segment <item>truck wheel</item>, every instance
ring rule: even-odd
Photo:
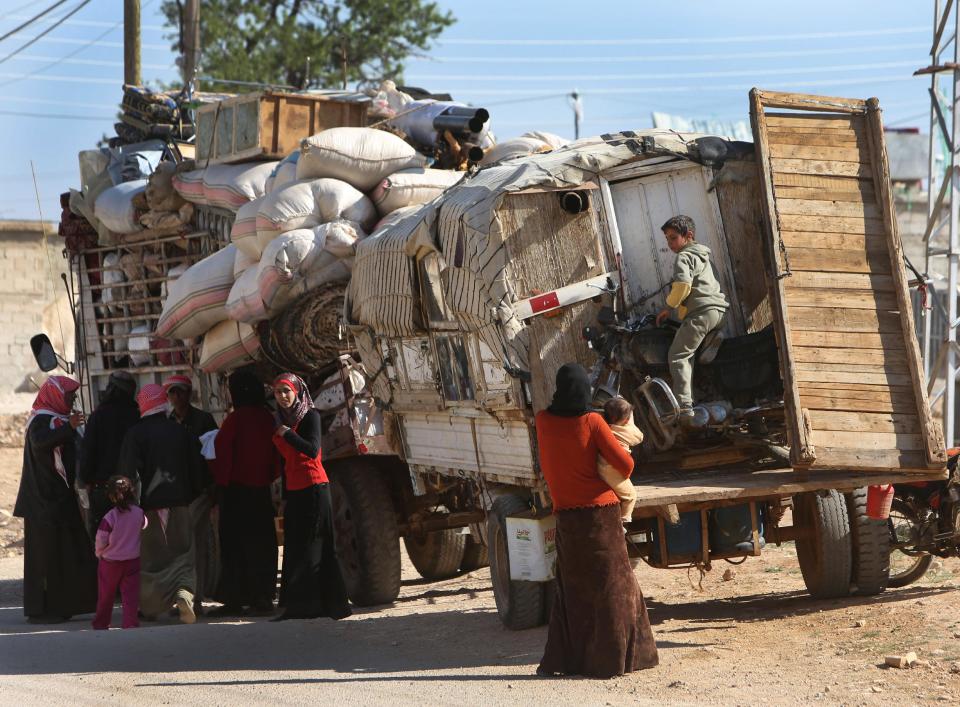
[[[467,535],[463,558],[459,569],[463,572],[468,572],[483,568],[489,565],[488,552],[487,546],[480,541],[474,539],[471,535]]]
[[[545,605],[544,584],[535,582],[511,580],[508,551],[505,520],[507,516],[527,510],[530,505],[525,498],[515,495],[497,497],[488,513],[487,526],[487,546],[489,551],[490,571],[498,613],[504,626],[512,630],[519,630],[536,627],[544,623]]]
[[[861,595],[876,595],[887,589],[890,572],[890,536],[887,521],[871,519],[866,514],[868,488],[862,487],[846,495],[851,536],[853,566],[852,573],[852,583],[855,587],[855,593]]]
[[[851,533],[846,505],[841,494],[832,489],[827,491],[803,493],[794,496],[794,522],[802,532],[796,541],[797,556],[804,581],[812,597],[819,599],[843,597],[849,594],[852,569]]]
[[[428,580],[440,580],[452,577],[458,573],[463,557],[466,542],[460,528],[448,528],[404,537],[404,543],[408,556],[421,577]]]
[[[332,466],[330,472],[336,551],[350,600],[358,607],[392,603],[399,595],[401,575],[399,534],[395,507],[387,483],[378,469],[362,461]]]

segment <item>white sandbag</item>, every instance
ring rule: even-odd
[[[190,339],[202,335],[213,326],[227,318],[225,304],[233,284],[233,271],[236,247],[231,244],[189,267],[186,272],[169,286],[169,295],[163,303],[163,308],[156,330],[156,335],[165,338]]]
[[[171,183],[175,191],[184,199],[195,204],[206,205],[206,198],[204,188],[204,169],[179,172],[172,177]]]
[[[341,219],[317,226],[314,230],[324,250],[339,258],[348,258],[354,255],[356,241],[366,237],[366,233],[356,223]]]
[[[296,173],[296,166],[300,156],[300,151],[296,150],[286,157],[275,166],[266,184],[266,193],[270,193],[279,189],[297,180]]]
[[[345,181],[365,193],[376,186],[380,180],[401,169],[426,165],[426,159],[400,137],[384,131],[368,128],[339,127],[328,129],[301,142],[301,155],[297,164],[297,178],[301,180],[329,177]]]
[[[101,281],[103,285],[111,285],[102,288],[101,295],[101,303],[108,305],[119,305],[124,299],[122,287],[112,287],[125,281],[124,274],[120,267],[121,257],[119,253],[111,252],[106,254],[103,258],[102,264]]]
[[[236,281],[241,275],[245,271],[250,268],[258,265],[259,260],[251,257],[238,248],[237,247],[234,263],[234,280]]]
[[[553,149],[547,142],[531,137],[518,137],[497,144],[487,151],[479,164],[483,166],[504,160],[544,152],[548,152]]]
[[[228,317],[233,320],[253,324],[267,318],[266,311],[260,293],[258,285],[258,276],[259,268],[257,264],[240,274],[230,291],[225,305],[225,309]]]
[[[336,179],[322,178],[316,180],[295,182],[265,197],[261,202],[256,221],[258,246],[261,252],[280,234],[299,229],[311,228],[320,224],[342,218],[359,223],[363,229],[376,221],[377,211],[370,199],[345,182]]]
[[[403,207],[428,203],[462,179],[466,173],[458,171],[421,168],[413,168],[399,171],[382,180],[370,195],[380,215],[384,216]]]
[[[161,282],[160,293],[162,300],[166,299],[169,293],[169,289],[173,282],[183,274],[187,270],[189,266],[184,264],[171,267],[167,274],[167,280]]]
[[[136,208],[133,204],[133,198],[146,190],[147,180],[137,180],[119,184],[105,190],[97,197],[94,207],[95,216],[107,229],[119,234],[129,234],[138,232],[142,230]]]
[[[230,234],[231,242],[250,259],[258,262],[261,255],[261,249],[258,242],[257,233],[257,214],[263,202],[263,198],[246,203],[237,210]]]
[[[218,373],[227,372],[258,359],[260,355],[260,343],[256,330],[248,324],[228,320],[219,323],[205,334],[201,348],[199,365],[202,371],[209,373]]]
[[[570,141],[558,135],[552,133],[540,131],[529,131],[520,136],[524,138],[532,138],[543,142],[547,144],[553,149],[559,149],[569,143]]]
[[[235,211],[244,204],[265,195],[267,180],[279,161],[249,163],[211,165],[205,171],[203,178],[204,197],[207,205]]]
[[[131,363],[135,366],[143,366],[148,365],[151,361],[151,357],[150,353],[151,347],[151,327],[146,324],[141,324],[131,328],[130,333],[132,335],[127,341],[127,347],[131,353],[129,355]]]

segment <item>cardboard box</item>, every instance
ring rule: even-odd
[[[556,550],[556,520],[554,515],[538,519],[506,517],[507,541],[511,580],[520,580],[538,582],[549,581],[555,577]]]

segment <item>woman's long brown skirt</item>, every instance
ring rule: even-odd
[[[556,599],[550,619],[547,641],[539,671],[554,674],[578,675],[597,678],[607,678],[658,665],[658,657],[645,603],[628,559],[618,505],[564,510],[557,512],[557,544]]]

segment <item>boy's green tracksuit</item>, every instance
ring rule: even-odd
[[[667,306],[677,310],[677,314],[682,323],[669,350],[668,357],[673,391],[681,407],[693,405],[692,392],[693,355],[707,334],[718,327],[729,305],[726,296],[722,293],[710,260],[710,249],[706,246],[692,241],[677,254],[674,270],[671,290],[666,300]]]

